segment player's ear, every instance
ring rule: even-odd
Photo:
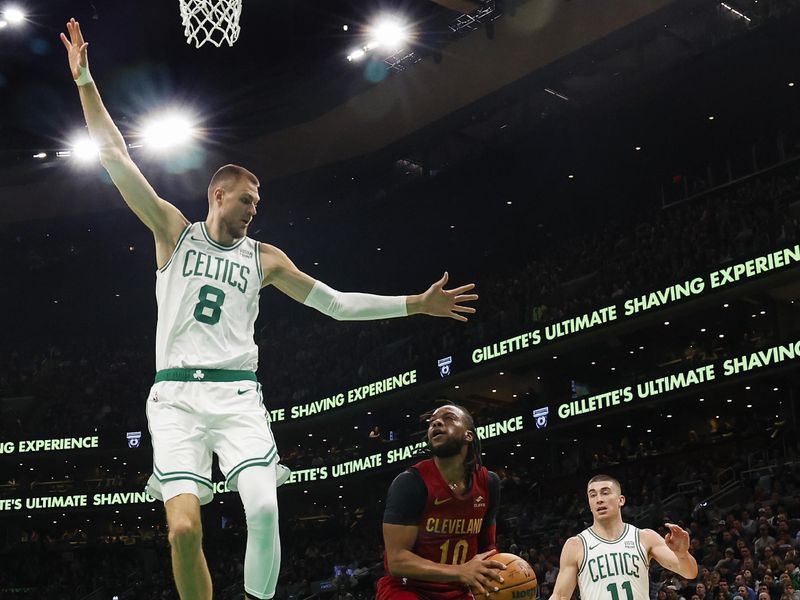
[[[468,429],[465,433],[465,440],[470,443],[475,440],[474,439],[474,435],[473,431],[469,430]]]
[[[624,506],[626,501],[626,499],[624,495],[620,495],[619,497],[620,501],[620,507]]]

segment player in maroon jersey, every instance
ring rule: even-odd
[[[471,415],[462,407],[449,404],[438,408],[430,416],[427,438],[433,457],[415,464],[395,478],[389,489],[383,523],[386,574],[378,583],[377,600],[457,600],[473,598],[471,588],[482,594],[497,590],[494,580],[502,582],[501,570],[506,566],[489,558],[495,552],[495,521],[500,495],[499,477],[482,466],[480,444]]]

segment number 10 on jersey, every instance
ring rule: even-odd
[[[467,540],[461,539],[453,546],[452,565],[462,564],[466,561],[469,545]],[[448,560],[451,540],[449,539],[440,546],[441,552],[440,564],[445,564],[449,562]]]

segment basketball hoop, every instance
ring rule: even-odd
[[[194,43],[197,48],[208,42],[220,47],[224,41],[231,47],[238,38],[240,31],[239,20],[242,8],[242,0],[179,0],[181,16],[187,43]]]

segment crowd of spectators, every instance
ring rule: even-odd
[[[522,256],[478,278],[481,294],[480,316],[467,326],[457,329],[436,319],[420,329],[413,320],[395,320],[372,323],[335,323],[308,310],[301,319],[265,317],[256,335],[260,353],[261,379],[271,408],[286,407],[315,400],[422,364],[428,365],[457,348],[473,347],[680,281],[736,260],[797,243],[800,169],[795,163],[777,171],[754,177],[673,208],[629,215],[623,220],[606,222],[602,228],[553,233],[553,243],[532,256]],[[0,395],[38,398],[1,426],[7,432],[40,435],[49,425],[64,430],[65,420],[76,433],[93,427],[142,428],[142,403],[151,382],[153,355],[152,314],[131,313],[136,324],[130,336],[102,336],[106,329],[60,341],[56,331],[45,348],[31,340],[0,348]],[[48,253],[48,261],[34,277],[51,283],[54,277],[67,287],[77,265],[103,249],[85,240]],[[2,233],[0,243],[17,264],[30,264],[40,251],[38,241]],[[76,250],[84,241],[89,247]],[[113,268],[116,258],[105,266]]]

